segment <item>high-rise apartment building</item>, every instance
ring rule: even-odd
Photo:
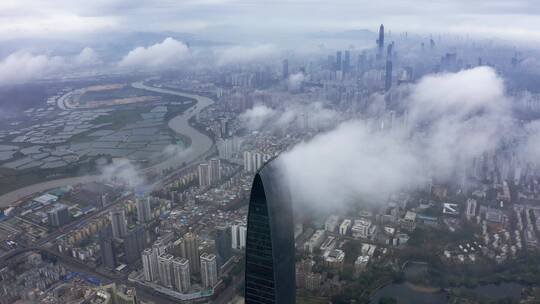
[[[175,287],[177,291],[183,293],[187,293],[190,291],[191,285],[190,269],[189,260],[185,258],[176,257],[173,261],[173,271],[174,277]]]
[[[201,265],[200,266],[201,278],[202,286],[206,288],[212,288],[216,285],[218,280],[217,263],[216,256],[213,254],[203,253],[200,257],[200,261]]]
[[[205,163],[201,164],[199,164],[198,169],[199,187],[201,188],[205,188],[209,187],[211,183],[209,165]]]
[[[214,184],[218,183],[221,179],[221,164],[220,159],[214,158],[209,161],[209,162],[210,184]]]
[[[125,214],[125,212],[123,208],[119,208],[121,209],[115,209],[111,211],[110,212],[110,217],[112,229],[113,237],[118,238],[122,238],[126,236],[127,230],[127,224]]]
[[[151,205],[151,201],[150,196],[149,196],[145,198],[143,197],[137,197],[136,199],[137,211],[137,219],[140,224],[145,223],[151,220],[152,218]]]
[[[146,238],[144,226],[139,225],[127,232],[124,241],[124,252],[125,260],[127,264],[132,264],[138,260],[142,252],[146,246]]]
[[[190,270],[192,274],[198,274],[200,270],[199,251],[199,243],[198,236],[194,233],[190,231],[183,236],[184,243],[186,256],[185,256],[189,261],[190,266]]]
[[[158,258],[159,283],[163,286],[172,289],[174,285],[173,262],[174,257],[171,254],[163,253]]]
[[[232,242],[231,227],[227,226],[217,226],[216,229],[215,246],[219,265],[222,265],[228,261],[232,256]]]

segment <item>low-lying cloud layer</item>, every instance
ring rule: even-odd
[[[317,136],[308,142],[302,143],[282,155],[278,164],[287,174],[295,201],[320,207],[329,206],[340,206],[348,202],[361,201],[373,203],[386,199],[390,193],[409,187],[422,187],[431,178],[443,180],[464,173],[466,168],[471,165],[473,158],[496,148],[506,131],[514,128],[509,97],[505,95],[504,82],[492,68],[482,67],[451,74],[441,74],[426,76],[418,84],[411,86],[407,101],[409,113],[397,118],[408,122],[388,130],[379,130],[368,121],[350,121],[329,132]],[[532,151],[539,146],[529,141],[531,145],[527,150]],[[533,130],[538,125],[530,125]]]
[[[265,105],[261,104],[256,105],[252,108],[241,114],[239,118],[249,130],[262,130],[273,131],[279,129],[284,129],[290,126],[297,128],[309,128],[317,130],[325,129],[329,127],[334,126],[337,121],[339,116],[337,112],[331,109],[325,108],[321,102],[315,102],[308,104],[301,104],[293,103],[291,99],[291,103],[284,109],[272,109]]]
[[[33,54],[25,51],[21,51],[13,53],[0,61],[0,85],[6,85],[20,83],[45,77],[49,77],[62,72],[71,71],[100,64],[101,60],[94,50],[90,48],[85,48],[78,55],[71,57],[40,55]]]
[[[11,54],[0,61],[0,86],[27,82],[29,81],[59,76],[63,76],[70,73],[87,70],[91,68],[112,67],[143,69],[167,69],[180,67],[191,55],[191,51],[185,43],[172,38],[168,38],[163,41],[147,47],[140,46],[134,49],[127,54],[118,62],[110,66],[104,61],[96,51],[88,47],[84,48],[80,53],[73,56],[54,56],[43,54],[35,54],[24,51],[19,51]]]
[[[122,184],[134,188],[140,187],[145,184],[145,180],[143,176],[136,166],[127,159],[118,159],[100,169],[101,173],[100,179],[105,182],[116,183]]]
[[[166,68],[177,67],[186,60],[190,55],[190,50],[188,46],[182,42],[169,37],[162,42],[146,47],[138,47],[129,52],[126,56],[123,57],[119,64],[120,67],[143,68]]]
[[[300,72],[300,73],[291,74],[287,80],[288,89],[291,90],[298,90],[301,86],[305,79],[305,75],[304,74]]]

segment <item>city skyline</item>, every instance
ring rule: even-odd
[[[540,161],[540,12],[532,0],[500,1],[364,1],[340,0],[330,3],[315,0],[267,1],[229,0],[180,1],[156,0],[66,1],[8,0],[0,2],[0,259],[0,303],[170,304],[175,303],[248,304],[266,303],[367,304],[539,303],[540,296]]]

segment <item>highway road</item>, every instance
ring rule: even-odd
[[[164,168],[178,167],[185,163],[187,165],[200,159],[204,156],[211,154],[214,150],[213,141],[208,136],[189,125],[189,120],[193,117],[197,116],[204,108],[214,103],[212,99],[204,96],[190,94],[172,90],[148,86],[141,82],[132,83],[133,87],[145,90],[196,99],[197,103],[193,106],[169,121],[168,126],[177,133],[184,135],[191,139],[191,144],[187,150],[183,152],[175,154],[166,160],[150,167],[145,168],[141,173],[150,172],[161,172]],[[68,186],[101,180],[101,175],[88,175],[86,176],[72,177],[46,181],[18,189],[0,196],[0,207],[6,207],[21,199],[28,197],[36,193],[59,187]]]

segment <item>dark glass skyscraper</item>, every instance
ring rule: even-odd
[[[232,241],[231,228],[228,226],[216,226],[216,231],[215,244],[218,261],[219,266],[221,266],[229,260],[232,256],[232,245],[231,247]]]
[[[129,231],[124,239],[124,244],[125,260],[127,264],[131,264],[137,261],[140,257],[142,252],[146,246],[146,239],[144,226],[140,225]]]
[[[378,47],[377,56],[377,60],[381,60],[383,56],[384,46],[384,26],[382,23],[379,29],[379,37],[377,40]]]
[[[379,50],[381,50],[381,53],[384,48],[384,26],[385,25],[381,24],[379,30],[379,37],[377,41]]]
[[[250,200],[247,229],[246,253],[245,304],[295,304],[295,258],[293,217],[289,190],[281,185],[282,178],[279,176],[279,172],[274,163],[264,166],[256,175],[253,182]]]
[[[114,250],[114,246],[112,236],[112,230],[110,225],[107,225],[99,234],[99,240],[101,253],[102,263],[103,266],[108,269],[111,270],[115,269],[117,265],[116,260],[116,256]]]

